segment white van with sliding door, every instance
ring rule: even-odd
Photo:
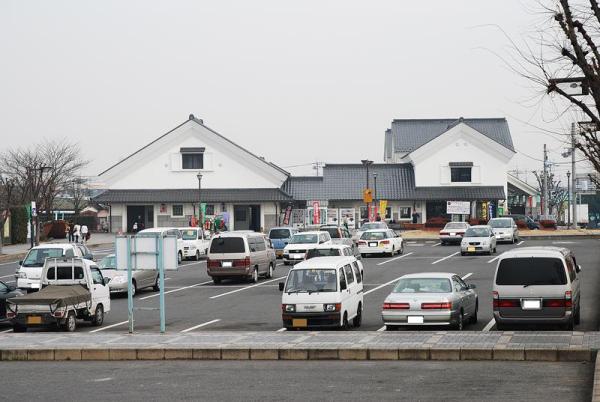
[[[363,307],[363,286],[361,274],[354,257],[341,256],[339,257],[316,257],[299,263],[289,271],[286,281],[279,283],[279,289],[283,292],[281,305],[283,326],[288,329],[317,328],[339,328],[348,329],[351,321],[354,327],[361,326]]]

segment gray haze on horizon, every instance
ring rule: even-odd
[[[516,39],[541,19],[518,0],[437,2],[357,1],[167,1],[8,1],[0,2],[0,83],[0,150],[31,144],[42,138],[66,138],[80,143],[85,158],[92,160],[85,174],[94,175],[186,120],[191,112],[205,124],[233,141],[283,167],[315,162],[357,162],[365,158],[382,162],[384,133],[394,118],[507,117],[516,149],[541,160],[543,142],[549,143],[551,160],[562,162],[563,143],[533,126],[567,133],[569,120],[553,121],[553,104],[528,101],[536,93],[530,84],[508,69],[493,52],[504,54],[510,44],[495,24]],[[541,169],[541,163],[522,155],[516,155],[510,167],[524,170]],[[286,169],[295,174],[315,174],[309,166]],[[563,164],[555,168],[562,175],[571,166]]]

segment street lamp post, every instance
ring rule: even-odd
[[[374,204],[373,208],[377,208],[378,204],[377,191],[377,172],[375,172],[373,173],[374,183],[374,191],[373,204]],[[382,211],[378,211],[379,215],[381,212]],[[374,218],[377,220],[377,217]]]
[[[365,160],[361,160],[361,162],[366,168],[366,187],[368,190],[369,186],[369,167],[372,163],[373,165],[373,161],[366,159]],[[370,203],[366,203],[365,208],[366,206],[367,218],[368,220],[369,204]]]
[[[567,171],[566,176],[567,174],[568,194],[568,207],[567,211],[568,217],[567,224],[567,228],[570,229],[571,225],[571,211],[570,213],[571,205],[571,195],[570,176],[571,175],[570,171]]]
[[[202,176],[201,172],[198,172],[197,176],[196,176],[198,180],[198,227],[199,227],[203,228],[202,224],[202,220],[201,199],[201,184]],[[202,235],[204,239],[203,229],[202,230]]]

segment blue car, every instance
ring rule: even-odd
[[[271,241],[276,253],[276,258],[282,258],[283,254],[283,250],[290,240],[293,235],[299,231],[295,228],[289,227],[275,227],[270,230],[268,236]]]

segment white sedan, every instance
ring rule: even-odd
[[[397,253],[401,255],[404,251],[404,243],[402,237],[397,234],[391,229],[377,229],[373,230],[368,230],[362,234],[358,242],[359,253],[364,257],[368,254],[386,254],[392,256]]]

